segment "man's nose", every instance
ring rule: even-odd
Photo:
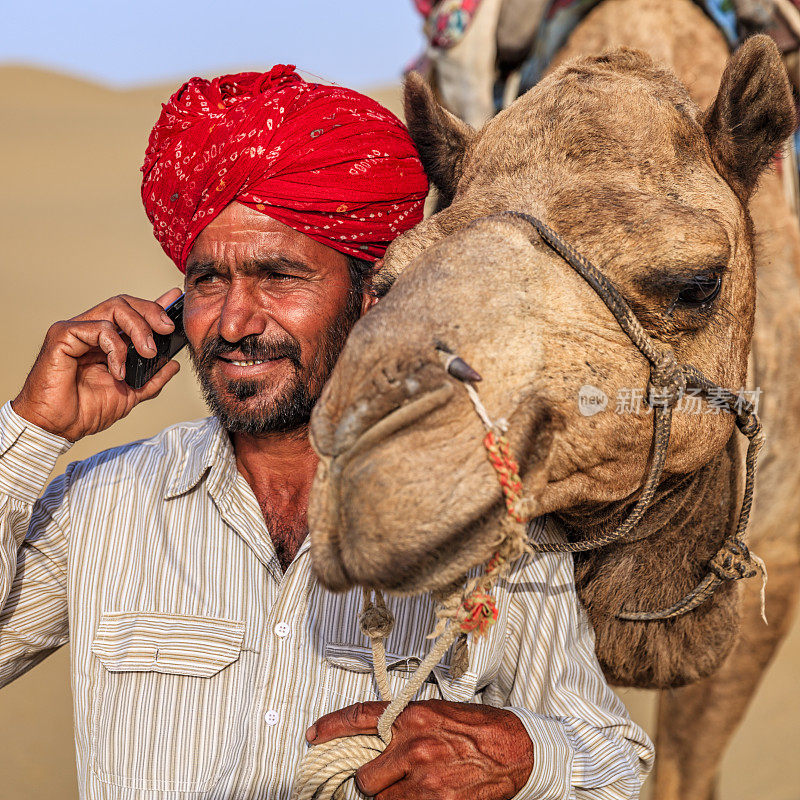
[[[267,309],[261,301],[260,294],[244,281],[233,281],[228,289],[218,322],[219,335],[229,342],[236,342],[249,335],[262,335],[269,324],[270,316]]]

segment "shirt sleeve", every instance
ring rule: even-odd
[[[506,645],[495,685],[491,687],[499,703],[519,717],[534,744],[533,768],[526,784],[513,800],[625,800],[638,798],[643,781],[653,766],[654,748],[644,731],[631,721],[625,707],[606,682],[594,652],[594,631],[576,595],[572,555],[550,553],[527,556],[509,577],[507,588],[509,595]]]
[[[9,402],[0,408],[0,686],[7,684],[68,641],[66,585],[67,544],[66,480],[64,476],[57,478],[40,498],[59,456],[68,450],[70,442],[33,425],[15,413]]]

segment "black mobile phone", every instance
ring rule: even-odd
[[[184,330],[183,321],[184,295],[182,294],[164,310],[175,325],[174,331],[169,334],[160,334],[154,331],[153,336],[157,351],[157,355],[152,358],[147,358],[138,353],[133,344],[129,344],[126,359],[125,382],[134,389],[138,389],[142,387],[170,360],[188,343]]]

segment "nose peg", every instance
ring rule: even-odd
[[[481,375],[461,358],[439,347],[439,354],[443,361],[446,371],[452,376],[458,380],[466,383],[475,382],[479,382],[483,379]]]
[[[462,359],[459,357],[455,357],[450,362],[447,368],[448,373],[459,380],[465,382],[478,382],[482,380],[481,375]]]

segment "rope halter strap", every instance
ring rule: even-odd
[[[573,542],[529,542],[528,547],[537,552],[586,552],[613,544],[633,542],[649,534],[637,537],[633,530],[651,504],[661,480],[670,438],[673,410],[689,385],[707,398],[713,395],[715,405],[735,415],[737,427],[749,440],[745,463],[745,487],[738,522],[709,564],[709,572],[688,595],[669,608],[650,612],[619,612],[616,617],[623,620],[644,622],[669,619],[691,611],[707,600],[725,582],[753,576],[759,572],[762,576],[762,616],[764,620],[765,589],[767,573],[763,561],[749,551],[744,542],[752,506],[758,453],[763,443],[761,424],[752,405],[744,398],[712,382],[694,366],[679,364],[672,348],[655,340],[647,333],[618,289],[599,269],[543,222],[529,214],[517,211],[505,211],[482,219],[513,217],[524,221],[534,228],[542,240],[576,271],[594,290],[614,316],[621,328],[649,363],[648,401],[654,412],[653,445],[646,476],[637,500],[625,520],[610,532],[588,540]],[[521,496],[522,485],[517,466],[511,456],[503,425],[492,421],[471,383],[464,381],[470,398],[487,431],[484,443],[491,463],[497,474],[509,513],[518,523],[523,521],[521,510],[525,505]]]

